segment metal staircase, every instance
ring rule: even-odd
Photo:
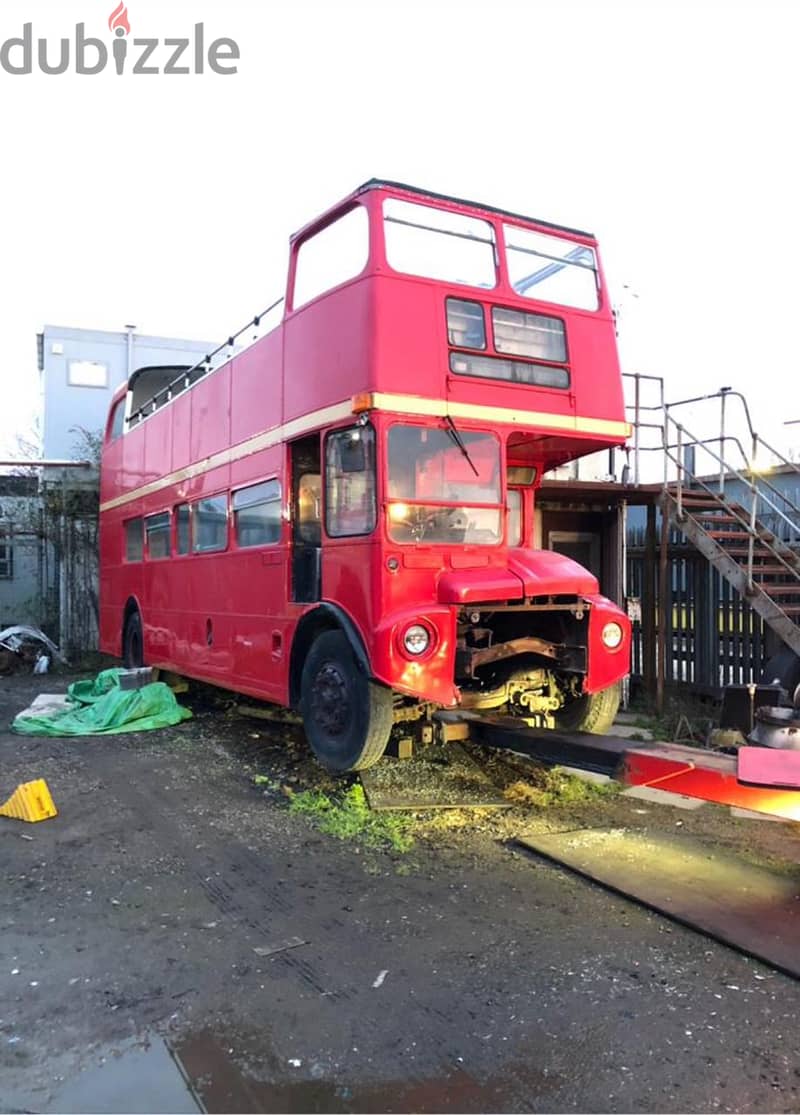
[[[793,495],[800,500],[800,465],[785,458],[754,431],[745,398],[737,392],[726,390],[714,394],[663,406],[664,483],[661,504],[666,520],[680,530],[790,648],[800,656],[800,508],[793,497],[774,484],[775,469],[798,482]],[[674,415],[676,408],[717,398],[721,400],[720,433],[715,438],[699,439]],[[726,402],[740,400],[750,441],[749,456],[738,437],[725,432]],[[712,475],[700,475],[696,461],[712,462]],[[776,463],[768,470],[762,465],[767,459]]]

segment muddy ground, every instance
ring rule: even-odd
[[[800,1111],[800,1060],[797,1054],[799,983],[520,850],[513,836],[542,828],[618,824],[672,832],[677,824],[789,873],[798,870],[800,842],[793,826],[730,819],[727,811],[708,806],[692,814],[618,797],[544,806],[525,801],[506,811],[421,814],[415,821],[415,845],[406,853],[382,851],[323,835],[309,817],[290,812],[285,789],[329,787],[307,755],[300,732],[234,716],[200,697],[194,719],[166,732],[90,739],[35,739],[11,735],[4,726],[37,692],[63,690],[69,678],[0,679],[0,797],[24,780],[46,777],[59,810],[58,818],[33,826],[0,819],[0,1111],[554,1111]],[[494,772],[501,789],[520,775]],[[296,938],[307,943],[264,956]]]

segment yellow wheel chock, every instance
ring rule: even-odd
[[[45,779],[39,779],[19,785],[12,795],[4,804],[0,805],[0,816],[2,816],[33,823],[45,820],[57,816],[57,811]]]

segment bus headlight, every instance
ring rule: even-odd
[[[403,647],[409,655],[416,656],[424,654],[429,648],[431,639],[430,634],[426,628],[421,624],[413,624],[405,629],[402,638]]]
[[[601,638],[605,647],[610,650],[616,650],[621,645],[623,638],[623,630],[619,623],[612,621],[604,625],[601,632]]]

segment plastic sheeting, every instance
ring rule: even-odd
[[[67,708],[33,716],[29,711],[19,714],[12,723],[12,730],[20,734],[51,736],[84,736],[144,731],[173,726],[191,717],[193,713],[179,705],[172,690],[165,683],[155,682],[133,690],[120,690],[119,685],[119,670],[113,669],[101,672],[94,680],[76,682],[69,686],[68,692],[71,703]]]

